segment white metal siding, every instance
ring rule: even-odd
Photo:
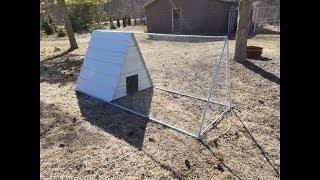
[[[117,84],[114,95],[113,94],[113,99],[116,99],[127,95],[126,92],[126,77],[132,76],[133,75],[138,74],[138,91],[151,87],[151,83],[147,73],[146,71],[147,71],[143,63],[143,60],[140,55],[136,46],[134,46],[128,48],[128,52],[125,59],[125,62],[122,68],[121,73],[118,79]]]
[[[112,100],[126,95],[126,77],[138,74],[138,90],[146,89],[152,85],[148,76],[145,66],[132,37],[132,33],[122,32],[93,31],[87,52],[77,81],[76,90],[109,102]]]
[[[116,87],[117,79],[121,72],[122,67],[124,63],[125,59],[126,52],[128,51],[129,43],[132,42],[132,37],[131,33],[128,33],[93,31],[92,35],[84,62],[81,69],[79,77],[77,81],[77,85],[76,90],[80,91],[92,96],[109,102],[111,101]]]

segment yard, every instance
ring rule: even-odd
[[[75,86],[90,38],[90,34],[75,35],[80,49],[68,53],[69,42],[67,37],[62,38],[48,37],[40,41],[40,90],[41,119],[40,124],[41,179],[279,179],[280,169],[280,35],[270,34],[259,34],[249,40],[247,44],[263,47],[263,60],[250,60],[245,63],[238,63],[231,61],[231,98],[235,109],[228,114],[207,136],[202,142],[173,130],[108,105],[91,97],[75,92]],[[198,107],[199,102],[192,102],[182,97],[171,97],[163,92],[151,91],[144,91],[137,94],[137,99],[143,99],[144,103],[133,101],[131,106],[140,108],[148,113],[162,113],[158,116],[163,116],[185,127],[192,122],[191,118],[197,119],[196,112],[203,110]],[[192,66],[192,62],[187,59],[181,64],[174,63],[174,58],[165,58],[170,61],[158,63],[156,58],[149,62],[145,61],[154,82],[164,86],[170,86],[178,83],[171,83],[163,72],[174,73],[171,77],[178,77],[192,84],[190,91],[201,92],[201,89],[191,89],[203,86],[203,79],[188,79],[191,70],[198,70],[201,78],[211,74],[211,69],[204,66]],[[143,31],[144,28],[126,27],[127,31]],[[235,40],[230,40],[229,44],[232,58]],[[129,98],[121,98],[117,103],[124,103],[129,102]],[[168,52],[164,49],[157,48],[161,54]],[[203,54],[204,46],[195,52]],[[186,86],[175,86],[174,88],[188,89]],[[173,111],[163,111],[164,105]],[[62,50],[54,52],[56,46]],[[186,118],[188,122],[180,123]]]

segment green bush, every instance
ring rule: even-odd
[[[57,36],[59,37],[63,37],[67,35],[67,32],[65,28],[61,27],[57,29]]]
[[[101,29],[105,29],[104,25],[101,23],[93,23],[95,22],[91,23],[88,25],[88,29],[91,33],[93,30]]]
[[[117,29],[117,28],[112,21],[110,24],[110,29]]]
[[[128,17],[127,22],[128,26],[131,26],[131,21],[130,17]]]
[[[117,19],[117,27],[118,27],[122,26],[120,25],[120,21],[121,20]]]
[[[106,20],[106,14],[103,8],[103,4],[98,2],[98,3],[94,1],[81,1],[71,0],[69,4],[68,5],[68,12],[74,31],[79,33],[80,32],[84,30],[85,31],[92,31],[93,29],[100,28],[103,26],[100,24]]]
[[[44,30],[45,34],[50,35],[54,34],[55,32],[55,26],[52,24],[48,22],[50,21],[44,21],[42,24],[42,25],[41,29]]]
[[[123,28],[125,28],[127,24],[126,17],[123,17],[122,22]]]

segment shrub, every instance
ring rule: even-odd
[[[65,28],[63,27],[59,27],[57,30],[57,36],[59,37],[63,37],[67,35],[67,32]]]
[[[101,23],[90,23],[88,26],[88,30],[91,32],[94,30],[100,29],[104,29],[105,28],[103,24]]]
[[[122,22],[123,22],[122,25],[123,23],[123,28],[125,28],[127,23],[126,22],[126,17],[123,17]]]
[[[41,29],[44,30],[45,34],[50,35],[54,34],[55,32],[55,26],[54,25],[49,23],[49,21],[44,21],[42,24],[42,25]]]
[[[129,16],[127,20],[128,22],[128,26],[131,26],[131,20]]]
[[[134,26],[137,26],[137,21],[135,17],[134,20]]]
[[[110,24],[110,29],[117,29],[117,28],[112,21]]]
[[[117,27],[118,27],[122,26],[120,25],[120,21],[121,20],[117,19]]]
[[[79,33],[83,31],[89,31],[93,29],[100,28],[102,27],[101,23],[106,20],[106,14],[103,8],[103,2],[105,1],[99,0],[81,0],[83,1],[75,0],[69,0],[68,3],[68,12],[74,31]]]

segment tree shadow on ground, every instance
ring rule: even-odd
[[[115,137],[123,140],[127,142],[131,145],[137,148],[141,149],[142,147],[148,119],[123,110],[119,108],[102,101],[79,92],[76,93],[81,113],[85,120],[94,125],[101,128],[106,132],[113,135]],[[149,88],[141,91],[139,91],[132,95],[123,97],[116,100],[111,103],[120,105],[136,111],[142,114],[148,115],[153,94],[153,89]]]
[[[50,60],[44,61],[40,61],[40,83],[45,82],[52,84],[56,84],[57,83],[63,85],[70,82],[75,82],[80,71],[82,63],[83,63],[83,58],[77,58],[78,55],[68,55],[68,57],[58,58]]]
[[[68,113],[63,111],[58,107],[54,104],[48,104],[41,101],[40,104],[40,139],[43,143],[41,148],[47,148],[52,146],[59,142],[56,141],[57,138],[60,142],[60,146],[67,146],[73,143],[77,138],[77,134],[75,128],[78,122],[76,118],[72,116]],[[60,132],[64,132],[62,133],[58,133],[50,134],[57,128],[58,128]]]
[[[259,58],[252,59],[250,60],[261,61],[270,61],[272,59],[265,57],[261,57]]]
[[[243,66],[252,71],[260,75],[264,78],[277,84],[280,85],[280,78],[275,75],[271,73],[266,71],[258,66],[247,60],[243,62],[240,62]]]
[[[206,149],[208,149],[214,157],[218,159],[220,163],[221,164],[226,168],[227,168],[229,172],[230,172],[236,177],[241,180],[243,178],[241,178],[227,165],[225,163],[223,159],[223,158],[217,156],[210,147],[210,146],[203,141],[201,140],[199,140],[199,141],[202,145],[206,147]]]
[[[274,34],[279,35],[280,33],[280,31],[275,30],[264,27],[257,27],[256,30],[256,34]]]
[[[176,171],[170,166],[163,163],[156,159],[153,155],[146,153],[147,156],[153,161],[161,167],[159,168],[161,168],[172,173],[172,176],[176,179],[177,179],[181,180],[186,179],[186,175],[185,177],[183,174]]]
[[[279,172],[271,162],[267,155],[266,156],[266,152],[263,149],[259,144],[252,134],[239,117],[235,111],[235,109],[234,107],[231,111],[237,118],[239,122],[240,122],[243,127],[254,143],[258,148],[259,149],[261,153],[267,161],[270,166],[272,167],[275,172],[276,172],[277,176],[281,175],[280,174]],[[238,111],[240,112],[239,109]]]
[[[67,55],[75,49],[69,49],[71,48],[67,49],[68,50],[64,51],[60,54],[55,55],[44,59],[41,61],[49,61],[57,58],[62,57],[66,55]]]

